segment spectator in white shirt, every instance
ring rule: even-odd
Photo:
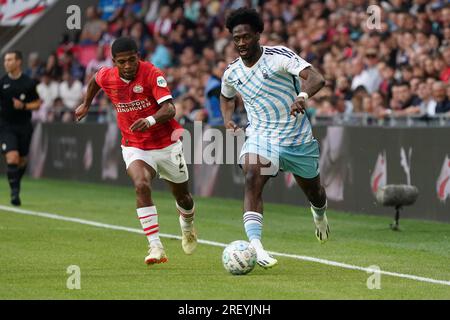
[[[49,74],[46,73],[41,76],[40,81],[36,89],[39,96],[42,102],[41,106],[39,110],[33,111],[33,120],[40,122],[46,122],[49,111],[52,108],[54,100],[58,97],[58,83],[51,78]]]
[[[378,57],[376,49],[370,48],[366,51],[365,60],[366,67],[367,68],[363,69],[363,63],[361,59],[355,58],[352,62],[352,72],[354,77],[352,81],[352,90],[354,90],[361,85],[365,87],[369,94],[370,94],[378,90],[382,81],[381,75],[378,69]]]
[[[430,116],[435,116],[436,102],[432,97],[432,93],[428,84],[424,82],[423,82],[419,84],[418,91],[418,97],[419,97],[421,101],[419,105],[420,110],[422,114]]]
[[[154,32],[155,36],[162,36],[169,35],[172,29],[172,23],[170,14],[171,14],[169,6],[162,6],[160,10],[158,19],[156,21],[154,25]]]
[[[361,76],[364,69],[364,65],[362,59],[358,57],[356,57],[351,60],[350,65],[350,71],[352,79],[351,87],[352,91],[355,91],[359,86],[363,85],[362,82],[362,78]]]
[[[78,80],[73,78],[69,72],[65,72],[63,75],[63,82],[60,83],[59,88],[59,94],[63,101],[65,106],[72,110],[73,110],[80,104],[83,94],[83,87],[82,83]]]

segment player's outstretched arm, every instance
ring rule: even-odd
[[[303,79],[302,84],[302,92],[303,96],[300,96],[296,99],[291,107],[291,115],[295,115],[299,113],[304,113],[306,108],[306,100],[311,97],[319,91],[325,84],[325,79],[315,68],[311,66],[304,69],[300,71],[299,76]]]
[[[153,115],[149,117],[145,118],[141,118],[135,121],[130,127],[130,131],[141,131],[141,132],[146,130],[153,125],[157,123],[163,123],[170,120],[170,119],[174,118],[176,112],[174,104],[172,99],[168,99],[160,104],[159,110]]]
[[[221,111],[226,129],[231,129],[235,131],[239,128],[238,127],[232,120],[232,116],[234,112],[235,108],[235,97],[229,98],[228,98],[221,94],[220,97],[220,105]]]
[[[76,108],[75,113],[76,120],[79,121],[84,118],[87,114],[91,105],[92,101],[98,92],[101,88],[97,83],[95,79],[95,76],[93,76],[90,81],[87,88],[87,92],[85,96],[84,101],[81,105]]]

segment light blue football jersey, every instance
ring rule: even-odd
[[[222,80],[221,93],[228,98],[233,98],[238,92],[243,100],[249,122],[246,135],[258,135],[267,138],[270,142],[283,146],[299,145],[310,142],[313,138],[310,123],[305,114],[299,114],[295,117],[290,115],[290,108],[301,89],[299,74],[302,70],[311,65],[291,50],[283,46],[262,46],[263,52],[259,60],[250,68],[245,66],[241,58],[237,59],[230,64],[224,73]]]

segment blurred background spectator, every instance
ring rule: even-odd
[[[63,81],[59,85],[59,95],[65,107],[66,107],[70,110],[74,111],[82,101],[83,93],[83,85],[80,80],[74,78],[70,72],[66,71],[63,75]]]
[[[27,74],[42,82],[39,91],[46,106],[41,113],[34,116],[35,121],[71,121],[70,113],[81,100],[84,86],[101,66],[111,66],[110,45],[118,36],[131,36],[137,41],[141,58],[154,64],[165,72],[177,109],[177,119],[183,123],[199,120],[214,125],[222,124],[218,101],[220,90],[220,79],[227,64],[238,57],[228,32],[224,26],[225,18],[230,11],[241,6],[253,6],[260,12],[266,26],[261,36],[261,45],[283,45],[291,48],[321,71],[326,78],[326,87],[310,100],[308,114],[329,117],[340,115],[364,114],[379,118],[417,115],[429,117],[450,112],[449,100],[450,58],[450,6],[448,1],[404,0],[375,1],[355,0],[304,0],[280,1],[270,0],[214,1],[99,0],[97,7],[90,7],[85,11],[84,25],[79,35],[72,39],[62,34],[62,41],[54,53],[42,61],[35,52],[28,57]],[[108,100],[99,94],[89,121],[104,122],[113,119]],[[379,24],[370,26],[367,7],[377,3],[381,13]],[[246,124],[245,112],[240,100],[234,118],[239,123]],[[59,83],[55,98],[55,81]]]
[[[53,106],[55,101],[59,96],[59,86],[58,82],[52,79],[50,73],[45,73],[40,77],[40,82],[37,86],[37,92],[40,97],[42,102],[41,106],[39,110],[33,111],[33,120],[42,122],[46,122],[49,120],[48,116]]]

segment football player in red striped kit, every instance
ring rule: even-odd
[[[76,110],[75,114],[78,121],[86,116],[93,99],[101,88],[110,99],[117,111],[117,122],[122,135],[122,152],[128,174],[133,181],[136,193],[136,210],[143,229],[149,241],[149,252],[144,262],[148,264],[162,263],[167,261],[167,257],[159,236],[158,212],[151,196],[151,182],[156,175],[168,182],[176,201],[176,207],[179,213],[179,220],[182,232],[182,248],[186,254],[192,254],[197,245],[197,235],[193,225],[194,213],[194,202],[188,189],[188,172],[182,149],[182,144],[176,133],[181,127],[174,118],[175,110],[171,94],[163,73],[149,62],[140,61],[136,43],[130,38],[122,37],[114,41],[111,49],[114,67],[100,69],[89,83],[84,101]]]

